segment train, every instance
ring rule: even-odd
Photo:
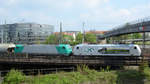
[[[79,44],[81,45],[76,45],[73,49],[73,54],[77,56],[141,56],[141,50],[139,46],[137,45],[129,44],[131,45],[125,44],[101,44],[97,45],[93,44],[95,45]]]
[[[73,47],[68,44],[49,45],[45,44],[40,44],[26,45],[16,44],[16,45],[11,44],[11,47],[10,45],[4,46],[4,44],[0,44],[0,52],[4,51],[8,52],[17,53],[25,54],[36,55],[42,55],[40,56],[44,55],[53,56],[57,55],[58,57],[58,55],[65,56],[141,56],[141,50],[139,46],[138,45],[130,44],[80,44],[76,45]],[[2,49],[5,47],[7,47],[4,50]],[[2,47],[3,45],[4,47]]]
[[[38,44],[35,44],[31,45],[16,45],[16,48],[14,49],[15,53],[21,53],[35,55],[50,55],[54,56],[57,55],[61,55],[68,56],[72,54],[72,49],[70,45],[66,44],[52,45],[41,44],[37,45]]]

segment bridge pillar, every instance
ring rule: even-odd
[[[110,42],[110,37],[106,38],[106,43],[109,44]]]
[[[144,50],[145,48],[145,32],[143,32],[143,46],[142,46]]]
[[[112,39],[112,44],[115,44],[115,36],[113,36]]]
[[[113,37],[110,37],[108,40],[109,43],[113,44],[113,39],[114,41]]]

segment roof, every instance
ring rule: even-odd
[[[62,32],[62,34],[67,35],[73,36],[76,32]],[[59,34],[61,33],[59,32],[54,32],[54,34],[58,35]]]
[[[103,34],[109,31],[88,31],[85,33],[89,33],[98,34]]]
[[[130,46],[134,46],[134,44],[80,44],[75,46],[120,46],[125,47]]]

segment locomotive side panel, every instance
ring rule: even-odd
[[[24,45],[24,47],[21,53],[35,54],[55,54],[53,55],[58,54],[57,49],[56,51],[56,46],[54,45]]]
[[[73,50],[73,54],[76,55],[99,55],[102,54],[97,51],[103,47],[99,46],[90,46],[87,45],[83,46],[76,46]]]

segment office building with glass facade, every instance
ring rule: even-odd
[[[0,25],[0,42],[3,43],[8,43],[23,44],[32,44],[45,42],[46,38],[54,32],[54,26],[50,25],[43,24],[29,23],[15,23],[13,24],[6,24]]]

